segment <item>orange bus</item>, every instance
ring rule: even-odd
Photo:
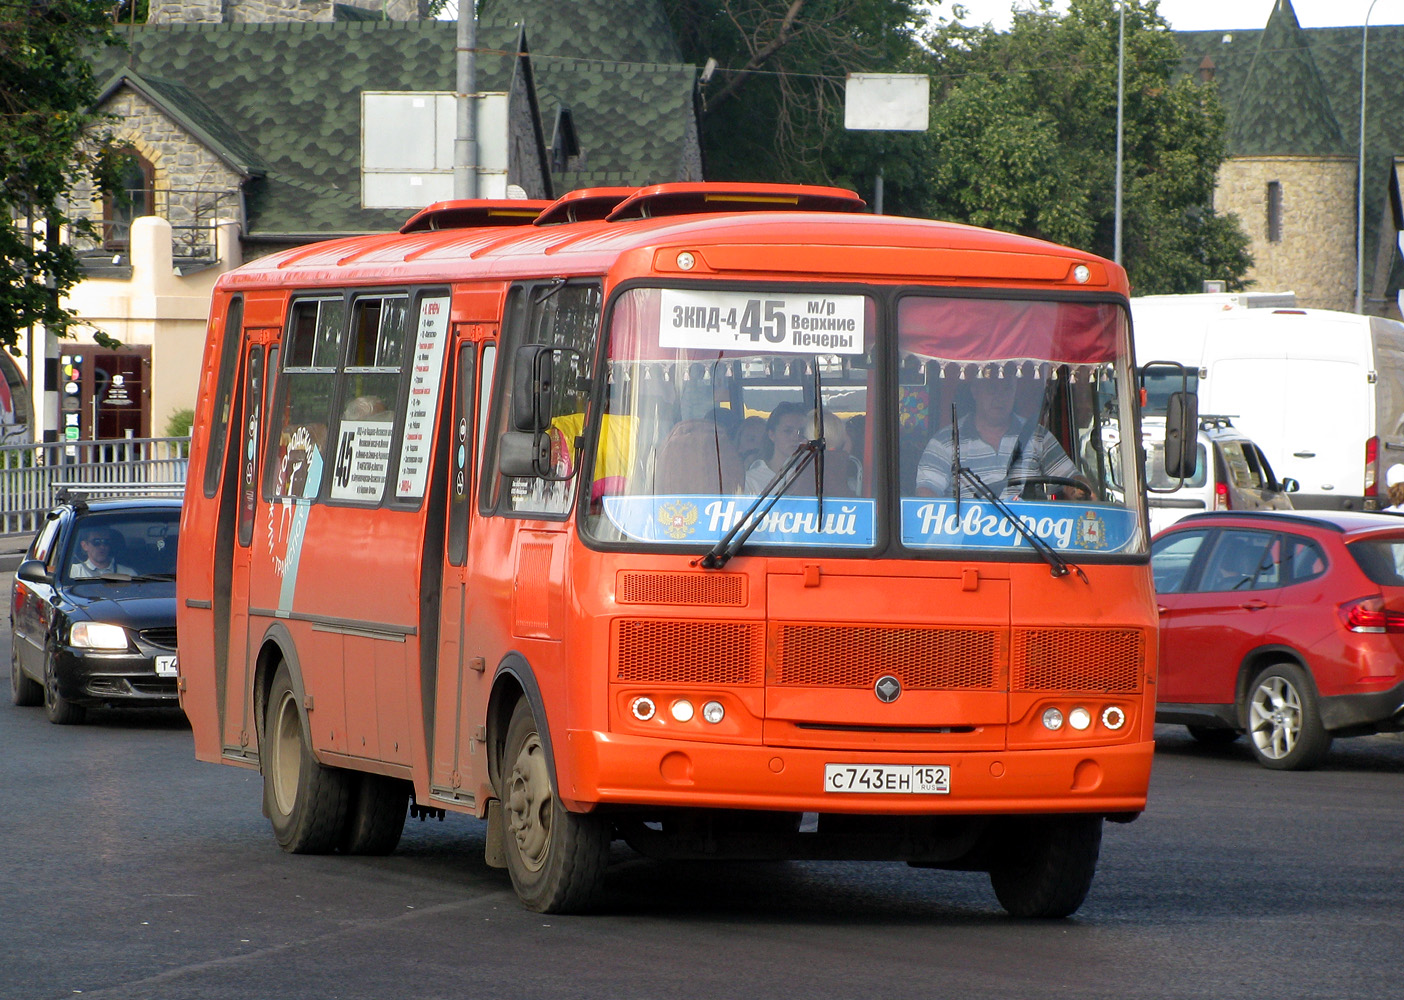
[[[407,816],[464,812],[487,820],[487,863],[507,869],[523,905],[545,913],[586,909],[599,897],[613,840],[655,858],[898,859],[915,867],[988,871],[998,900],[1012,915],[1065,916],[1080,906],[1093,878],[1104,820],[1130,821],[1144,809],[1153,751],[1156,626],[1138,448],[1140,436],[1124,271],[1092,255],[1016,236],[931,221],[874,216],[847,190],[782,185],[670,184],[637,190],[592,189],[549,202],[452,202],[428,207],[394,234],[335,240],[266,256],[222,276],[215,292],[201,377],[179,565],[179,691],[200,758],[261,770],[264,812],[288,852],[389,853]]]

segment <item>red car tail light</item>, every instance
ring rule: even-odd
[[[1371,497],[1378,495],[1378,488],[1376,478],[1379,439],[1376,435],[1367,439],[1365,447],[1364,496]]]
[[[1343,621],[1350,631],[1367,633],[1404,632],[1404,612],[1385,609],[1383,600],[1379,597],[1364,597],[1340,606],[1339,611]]]
[[[1213,510],[1228,510],[1232,509],[1229,491],[1226,483],[1220,482],[1215,485],[1214,506]]]

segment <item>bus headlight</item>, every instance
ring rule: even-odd
[[[1059,730],[1063,725],[1064,720],[1062,712],[1055,707],[1050,707],[1043,714],[1042,721],[1046,729],[1053,731]]]
[[[656,706],[654,702],[651,698],[645,696],[641,696],[634,699],[631,704],[631,710],[634,717],[640,721],[648,721],[654,717],[656,710]]]
[[[1108,706],[1103,712],[1101,718],[1102,723],[1107,729],[1115,731],[1120,729],[1126,723],[1126,716],[1124,710],[1117,706]]]
[[[1072,709],[1068,717],[1069,725],[1074,729],[1079,731],[1088,729],[1091,725],[1092,719],[1091,713],[1085,708],[1080,706]]]
[[[685,723],[690,721],[694,717],[695,711],[694,707],[691,702],[683,698],[673,702],[671,706],[671,715],[678,723]]]
[[[721,722],[725,716],[725,710],[723,705],[717,701],[709,701],[702,707],[702,716],[705,721],[711,724],[717,724]]]

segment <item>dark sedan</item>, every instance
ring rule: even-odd
[[[90,706],[177,707],[177,689],[175,572],[180,500],[160,498],[93,499],[65,498],[51,513],[16,572],[11,603],[11,694],[15,705],[44,705],[49,721],[58,724],[80,723]]]

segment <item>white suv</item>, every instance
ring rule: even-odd
[[[1278,481],[1261,449],[1233,425],[1230,416],[1200,415],[1196,468],[1177,490],[1180,481],[1165,474],[1163,459],[1165,419],[1152,416],[1143,418],[1143,440],[1146,453],[1146,474],[1151,530],[1155,533],[1190,513],[1211,510],[1292,509],[1288,494],[1299,489],[1298,483],[1290,478]],[[1175,490],[1168,494],[1150,490]]]

